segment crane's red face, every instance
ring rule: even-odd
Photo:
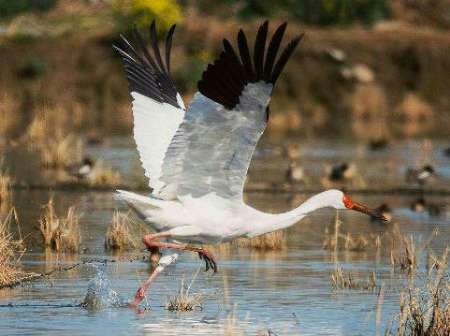
[[[384,216],[377,211],[369,208],[366,206],[362,204],[353,201],[348,195],[344,194],[343,198],[343,202],[346,208],[348,209],[357,211],[368,215],[374,218],[379,219],[384,221],[388,221]]]

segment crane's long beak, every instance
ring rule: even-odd
[[[364,205],[356,202],[352,202],[351,208],[349,209],[353,210],[366,214],[376,219],[382,220],[387,222],[388,220],[387,218],[383,216],[380,212],[374,209],[371,209]]]

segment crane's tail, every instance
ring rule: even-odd
[[[117,190],[115,195],[116,199],[121,200],[127,203],[130,208],[134,210],[139,217],[144,221],[147,217],[147,211],[153,209],[162,207],[161,200],[156,199],[138,194],[132,192],[121,190]]]

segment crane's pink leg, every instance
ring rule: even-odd
[[[207,250],[203,248],[195,247],[184,244],[171,243],[161,242],[156,239],[162,238],[166,238],[171,236],[171,234],[167,232],[159,232],[161,233],[149,234],[145,235],[143,239],[144,244],[150,249],[153,250],[157,249],[164,248],[176,249],[182,251],[189,251],[194,252],[199,254],[199,258],[204,260],[206,265],[206,272],[211,268],[216,274],[217,270],[217,264],[215,260],[213,255]],[[148,279],[145,281],[143,283],[137,291],[135,295],[134,301],[129,306],[135,307],[142,301],[145,296],[145,292],[149,287],[151,283],[156,277],[160,273],[159,268],[156,268],[150,275]]]
[[[161,242],[156,239],[161,238],[166,238],[172,235],[168,232],[159,232],[161,233],[149,234],[145,235],[143,239],[144,244],[150,249],[161,248],[165,248],[176,249],[182,251],[189,251],[194,252],[199,254],[200,259],[204,259],[206,266],[206,272],[210,267],[216,274],[217,270],[217,264],[214,257],[211,252],[203,248],[195,247],[184,244],[171,243]]]

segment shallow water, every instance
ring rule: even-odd
[[[28,271],[45,272],[59,264],[68,265],[85,260],[98,260],[55,275],[44,281],[37,281],[15,289],[0,291],[0,335],[40,334],[45,335],[96,335],[100,334],[129,335],[201,335],[221,334],[229,321],[229,315],[235,312],[238,328],[251,335],[269,329],[278,335],[361,335],[376,334],[375,314],[378,292],[332,290],[329,279],[337,258],[344,269],[366,277],[373,270],[386,289],[382,311],[381,333],[398,312],[399,290],[405,282],[405,276],[398,272],[392,273],[389,254],[383,247],[379,253],[372,249],[361,252],[339,251],[337,256],[322,248],[326,228],[333,230],[335,211],[320,210],[287,231],[287,248],[281,251],[260,252],[243,248],[215,250],[219,265],[218,274],[200,272],[192,285],[192,292],[207,295],[202,309],[189,312],[169,312],[165,307],[168,296],[177,293],[182,278],[188,283],[203,265],[195,255],[183,253],[174,265],[170,265],[154,282],[143,305],[146,309],[139,312],[123,307],[123,303],[132,298],[141,281],[149,275],[150,265],[140,257],[145,255],[143,251],[113,255],[104,251],[104,235],[114,208],[126,209],[124,205],[116,202],[111,192],[23,190],[14,191],[14,203],[18,209],[24,235],[29,239],[29,249],[21,260]],[[403,231],[413,234],[418,241],[425,241],[437,227],[440,234],[432,241],[431,248],[438,253],[447,245],[450,238],[449,196],[425,196],[428,202],[444,205],[440,216],[411,212],[410,205],[417,195],[355,195],[356,200],[375,206],[383,202],[389,203],[393,209],[394,222],[399,224]],[[58,255],[43,251],[40,245],[37,224],[42,204],[46,203],[51,192],[55,196],[57,211],[64,212],[71,205],[75,205],[84,214],[81,220],[83,249],[80,255]],[[398,182],[405,166],[420,162],[420,156],[410,143],[401,143],[390,150],[370,154],[371,163],[358,167],[368,178]],[[352,144],[334,144],[333,150],[328,150],[329,144],[323,142],[315,147],[311,144],[303,146],[302,153],[306,170],[318,178],[324,163],[342,161],[357,157],[358,147]],[[141,172],[136,165],[136,155],[129,145],[120,142],[112,147],[95,147],[88,149],[94,157],[100,157],[120,170],[131,180]],[[270,212],[282,212],[299,204],[310,195],[302,194],[247,193],[247,201],[260,209]],[[343,222],[340,232],[356,234],[382,234],[391,228],[392,224],[380,225],[357,213],[343,212],[339,214]],[[282,175],[279,168],[267,154],[272,152],[261,150],[252,168],[253,179],[260,181]],[[101,304],[94,309],[87,309],[80,306],[92,285],[101,276],[100,298],[108,297],[113,290],[119,298]],[[444,157],[439,155],[442,144],[431,149],[432,162],[439,168],[442,181],[448,181],[450,173]],[[376,174],[377,169],[396,160],[403,160],[392,170],[383,170],[383,175]],[[22,162],[11,155],[10,160],[11,167]],[[367,153],[359,157],[360,162],[367,160]],[[20,178],[26,179],[31,177],[25,173]],[[26,165],[19,165],[26,171]]]

